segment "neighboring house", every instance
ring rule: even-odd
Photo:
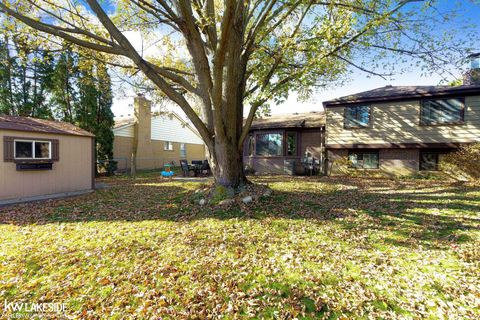
[[[302,160],[307,153],[316,160],[319,167],[323,161],[323,153],[325,116],[323,112],[312,112],[310,113],[299,113],[284,115],[276,115],[261,119],[254,120],[250,129],[250,133],[245,142],[244,147],[244,163],[247,169],[259,173],[288,174],[304,174],[304,169],[302,165]]]
[[[388,86],[324,102],[326,113],[326,145],[331,173],[343,170],[341,163],[349,163],[338,159],[348,157],[350,165],[355,168],[381,171],[393,175],[407,175],[422,170],[429,171],[438,169],[438,164],[443,154],[453,151],[460,145],[480,141],[480,84],[458,86]]]
[[[177,166],[180,159],[187,159],[188,161],[205,159],[205,147],[203,142],[196,130],[179,116],[173,112],[156,114],[152,116],[151,111],[151,102],[141,95],[134,98],[134,109],[135,117],[121,119],[116,121],[114,129],[114,158],[118,163],[118,170],[125,170],[131,167],[132,154],[136,146],[137,161],[137,169],[144,169],[161,168],[165,164],[174,161]],[[135,127],[137,127],[137,139],[135,139]]]
[[[0,204],[4,204],[24,201],[85,193],[94,189],[94,136],[88,132],[68,123],[31,118],[0,115],[0,139],[3,143],[3,148],[0,148]]]

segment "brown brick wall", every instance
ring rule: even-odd
[[[348,157],[348,150],[344,149],[333,149],[327,151],[327,159],[328,157],[327,166],[327,174],[330,175],[334,175],[345,174],[347,170],[347,168],[342,165],[339,164],[340,161],[345,158]]]
[[[389,175],[399,176],[404,175],[408,175],[413,174],[419,170],[419,149],[381,149],[379,153],[380,165],[380,170]]]
[[[295,161],[295,171],[298,175],[303,173],[303,167],[301,163],[302,159],[307,151],[311,153],[314,158],[321,159],[323,133],[318,129],[293,129],[289,130],[279,129],[274,129],[270,130],[262,130],[262,132],[282,132],[284,135],[287,132],[297,131],[297,143],[298,153],[296,157],[289,156],[273,157],[247,156],[248,149],[247,147],[248,139],[246,140],[244,148],[244,164],[253,168],[255,172],[263,174],[284,174],[285,161]],[[253,134],[254,134],[261,131],[254,131]]]
[[[301,133],[301,147],[300,152],[301,150],[300,156],[303,157],[306,152],[310,152],[315,159],[320,159],[322,155],[322,132],[318,131],[306,131]]]
[[[410,175],[416,173],[419,169],[419,149],[381,149],[379,152],[379,170],[369,169],[370,172],[375,171],[390,176],[395,176]],[[348,150],[344,149],[328,149],[329,166],[329,174],[335,175],[347,173],[347,169],[344,165],[340,164],[341,160],[348,157]]]

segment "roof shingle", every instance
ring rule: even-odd
[[[395,100],[419,98],[451,95],[460,94],[467,94],[476,93],[480,94],[480,85],[463,85],[461,86],[387,86],[346,96],[323,102],[324,107],[364,102],[375,102]]]
[[[85,136],[94,137],[93,134],[74,125],[69,123],[28,117],[11,116],[5,115],[0,115],[0,129],[6,130],[23,131],[43,133],[58,134],[66,135]]]
[[[264,118],[256,119],[252,122],[251,130],[261,129],[284,128],[312,128],[321,127],[325,125],[325,113],[320,111],[318,112],[301,113],[285,114],[279,114]]]

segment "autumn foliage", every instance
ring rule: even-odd
[[[443,156],[440,163],[440,167],[442,171],[453,177],[457,179],[463,180],[467,180],[471,179],[476,180],[480,179],[480,143],[471,144],[465,145],[460,146],[458,150],[452,153]]]
[[[479,315],[480,280],[480,189],[478,185],[431,181],[314,177],[253,177],[255,183],[271,187],[272,195],[246,205],[241,202],[232,206],[203,206],[184,200],[204,186],[198,183],[162,179],[157,172],[146,176],[140,173],[136,179],[115,176],[101,180],[111,187],[80,197],[0,208],[0,301],[61,302],[67,305],[67,315],[58,318],[87,319],[391,319],[474,319]]]

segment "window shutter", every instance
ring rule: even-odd
[[[14,162],[14,138],[12,137],[4,136],[4,145],[3,149],[4,155],[4,162]]]
[[[58,139],[54,139],[51,141],[52,151],[51,149],[52,157],[52,161],[59,161],[59,141]]]

